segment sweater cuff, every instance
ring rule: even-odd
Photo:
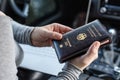
[[[79,74],[79,76],[82,72],[83,74],[83,71],[79,69],[79,68],[68,62],[67,62],[63,68],[62,70],[69,70],[75,73],[75,74]]]
[[[13,31],[15,40],[20,43],[25,44],[33,45],[32,44],[31,39],[31,35],[34,29],[34,27],[29,27],[18,23],[14,21],[10,21],[12,22]]]
[[[25,39],[26,37],[25,41],[24,39],[25,43],[26,44],[32,45],[31,36],[32,33],[35,28],[36,27],[28,27],[28,28],[25,33],[26,35]]]
[[[80,74],[83,72],[71,64],[67,62],[63,68],[62,71],[63,72],[59,74],[59,76],[63,76],[69,79],[69,78],[73,80],[78,80],[80,75]]]

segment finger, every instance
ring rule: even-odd
[[[59,30],[60,33],[65,33],[72,30],[73,29],[69,27],[61,24],[56,23],[54,24],[55,30]]]
[[[48,35],[46,36],[49,37],[51,39],[59,40],[62,39],[62,34],[61,34],[57,32],[55,32],[49,31]]]

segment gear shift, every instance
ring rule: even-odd
[[[110,51],[111,49],[110,53],[111,57],[110,58],[110,65],[113,66],[114,64],[113,60],[114,62],[114,44],[116,37],[117,32],[116,31],[115,29],[110,29],[107,31],[111,34],[112,38],[112,41],[110,45]]]

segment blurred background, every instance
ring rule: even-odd
[[[105,46],[99,49],[99,58],[95,61],[87,68],[85,69],[83,74],[81,75],[79,80],[120,80],[120,0],[0,0],[0,7],[1,11],[2,11],[9,16],[14,20],[22,24],[32,26],[41,26],[46,25],[52,23],[60,23],[71,27],[74,28],[84,25],[96,19],[99,19],[103,24],[111,35],[112,36],[112,40],[111,44]],[[32,47],[21,44],[20,45],[24,52],[23,56],[20,67],[19,65],[18,68],[18,77],[22,80],[48,80],[49,77],[53,77],[53,79],[56,75],[45,72],[40,69],[42,67],[36,67],[43,65],[39,60],[43,59],[39,59],[42,53],[46,54],[49,53],[55,53],[53,49],[52,51],[51,48],[45,48],[46,52],[43,51],[43,47],[42,49],[36,48],[38,49]],[[57,67],[59,62],[52,63],[48,60],[49,61],[45,63],[50,63],[51,65],[52,70],[54,71],[54,69],[52,66],[53,65],[57,64]],[[34,61],[30,62],[30,57]],[[31,64],[34,63],[38,64],[40,65]],[[53,56],[52,54],[52,58],[54,58]],[[37,61],[39,62],[37,63],[35,62]],[[61,63],[60,66],[61,68],[64,64],[61,67]],[[32,58],[31,55],[30,54],[32,54]],[[51,55],[48,56],[51,57]]]

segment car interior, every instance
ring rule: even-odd
[[[53,23],[58,23],[69,26],[74,29],[90,22],[97,19],[100,20],[110,34],[112,38],[112,42],[109,44],[100,48],[99,52],[99,56],[97,60],[96,60],[89,66],[85,69],[83,74],[79,76],[79,80],[120,80],[120,31],[120,27],[119,29],[120,23],[120,0],[0,0],[0,8],[5,14],[9,16],[14,20],[22,24],[32,26],[41,26]],[[61,65],[56,59],[55,55],[47,55],[47,59],[49,57],[48,56],[52,58],[51,60],[55,60],[53,62],[48,60],[48,61],[44,59],[39,59],[42,58],[40,54],[43,53],[45,54],[50,53],[54,53],[54,51],[50,49],[52,48],[37,48],[31,47],[27,45],[20,44],[16,46],[20,46],[23,51],[23,53],[17,55],[18,67],[18,74],[19,80],[47,80],[51,77],[52,78],[56,77],[57,73],[62,68],[64,64]],[[46,69],[45,70],[39,66],[43,65],[42,66],[44,65]],[[47,66],[51,66],[52,70],[48,70]],[[39,50],[41,51],[44,52],[39,52]],[[30,57],[31,58],[33,59],[31,61]],[[44,49],[47,51],[44,51]],[[51,73],[48,72],[52,71],[51,72]]]

